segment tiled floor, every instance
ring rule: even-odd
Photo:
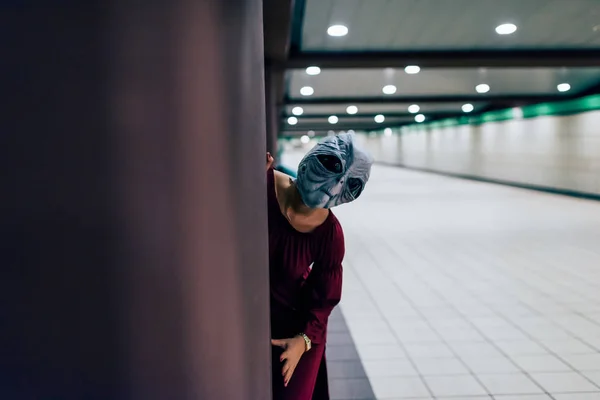
[[[340,207],[335,211],[342,222],[346,236],[347,252],[341,315],[332,316],[328,351],[332,397],[337,400],[395,399],[600,400],[600,202],[582,200],[377,166],[364,194],[356,203]]]

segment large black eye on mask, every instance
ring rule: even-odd
[[[342,171],[342,164],[339,158],[329,155],[318,155],[317,158],[319,161],[328,171],[336,173],[341,173]]]
[[[363,188],[363,185],[361,180],[356,178],[349,178],[347,182],[348,189],[353,197],[355,199],[359,197],[362,192]]]

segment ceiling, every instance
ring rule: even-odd
[[[286,67],[285,88],[280,104],[280,134],[290,136],[303,135],[309,131],[370,130],[415,123],[414,114],[408,112],[408,106],[417,103],[428,121],[462,115],[465,102],[473,105],[472,114],[533,103],[559,100],[600,92],[600,0],[296,0],[290,27],[290,47]],[[342,37],[330,37],[326,31],[330,25],[345,25],[349,33]],[[513,34],[500,35],[494,30],[499,24],[514,23],[518,28]],[[294,106],[304,108],[295,125],[287,123]],[[405,65],[417,65],[422,68],[415,75],[404,72]],[[320,75],[309,75],[304,68],[312,65],[321,67]],[[484,82],[491,88],[487,93],[478,93],[475,88]],[[306,86],[313,88],[315,94],[303,96],[300,89]],[[356,115],[348,115],[345,110],[350,104],[358,107]],[[571,89],[561,93],[556,87],[562,83],[568,83]],[[385,94],[382,88],[392,84],[396,89],[393,94]],[[377,124],[373,117],[383,113],[385,121]],[[329,115],[337,115],[338,121],[335,125],[328,122]]]

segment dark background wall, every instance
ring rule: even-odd
[[[270,399],[268,305],[268,265],[265,196],[265,125],[261,2],[257,0],[140,1],[100,2],[3,2],[0,8],[0,248],[2,272],[0,283],[0,399],[165,399]]]

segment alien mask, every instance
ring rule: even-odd
[[[331,136],[323,139],[305,155],[299,165],[296,183],[299,192],[304,203],[311,208],[329,208],[352,201],[359,197],[368,181],[373,160],[367,153],[355,146],[355,138],[354,134],[343,133],[335,136]]]

